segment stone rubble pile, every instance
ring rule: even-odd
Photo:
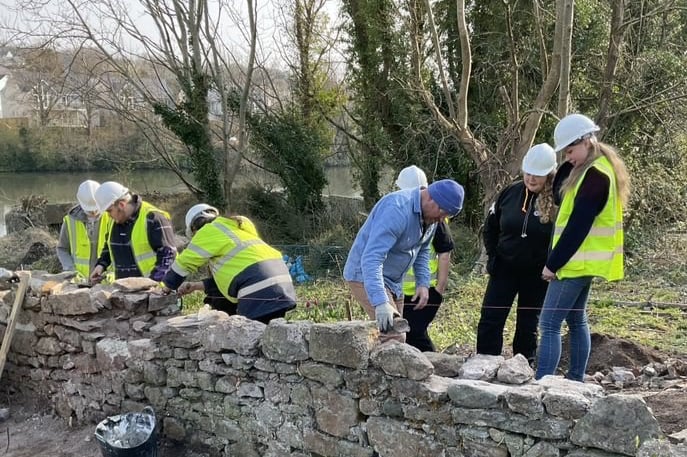
[[[662,362],[652,362],[640,368],[626,367],[612,367],[604,372],[598,372],[591,376],[591,380],[597,383],[607,389],[618,389],[641,388],[657,390],[669,388],[677,385],[684,384],[687,377],[687,363],[681,360],[672,358]]]
[[[60,416],[94,423],[110,415],[139,410],[151,404],[160,419],[163,437],[206,450],[209,455],[276,456],[423,456],[546,457],[687,455],[687,447],[667,441],[650,409],[638,395],[607,394],[599,384],[571,382],[556,376],[533,382],[533,372],[523,357],[474,356],[468,359],[449,354],[423,353],[410,346],[396,343],[378,344],[375,323],[358,321],[324,324],[275,320],[269,325],[205,309],[194,315],[180,315],[176,297],[150,294],[154,282],[139,278],[116,281],[112,286],[78,287],[68,277],[35,273],[17,326],[6,369],[7,379],[15,390],[45,399]],[[11,288],[0,291],[0,329],[6,323],[15,290]]]

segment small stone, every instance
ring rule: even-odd
[[[407,320],[406,319],[398,318],[394,318],[393,325],[393,331],[397,333],[406,333],[410,331],[410,327]]]
[[[652,366],[650,365],[646,365],[648,366],[644,367],[643,372],[646,376],[650,377],[654,377],[658,374],[656,369]]]
[[[3,422],[7,420],[10,416],[10,412],[9,408],[0,408],[0,422]]]

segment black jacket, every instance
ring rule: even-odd
[[[522,181],[518,181],[504,189],[490,209],[483,229],[483,240],[489,260],[487,270],[491,275],[496,270],[500,271],[505,270],[512,272],[541,272],[545,264],[552,236],[553,221],[542,225],[539,218],[539,214],[535,209],[536,194],[529,192]]]

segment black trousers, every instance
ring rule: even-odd
[[[530,360],[535,359],[537,346],[537,330],[539,316],[548,285],[546,281],[542,280],[540,271],[521,272],[515,271],[501,270],[490,276],[483,300],[480,319],[477,331],[477,354],[501,355],[503,344],[503,332],[506,321],[516,295],[518,296],[515,334],[513,341],[513,354],[520,353]]]
[[[429,290],[429,297],[427,305],[423,309],[415,310],[413,309],[416,304],[411,301],[412,296],[404,295],[404,302],[403,317],[407,320],[411,329],[406,335],[406,343],[411,345],[424,352],[427,351],[435,352],[435,347],[428,333],[428,327],[433,320],[444,297],[432,286]]]

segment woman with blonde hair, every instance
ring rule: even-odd
[[[554,131],[555,151],[563,151],[564,162],[557,172],[554,189],[561,189],[555,195],[561,198],[560,207],[555,223],[552,248],[542,272],[542,279],[550,281],[539,322],[541,337],[539,348],[536,378],[554,374],[561,356],[561,327],[564,319],[568,324],[570,341],[570,365],[566,378],[583,382],[590,351],[591,341],[586,310],[592,279],[599,276],[610,282],[624,278],[623,260],[623,209],[628,200],[630,186],[628,172],[622,160],[611,146],[601,142],[595,137],[600,128],[589,118],[580,114],[571,114],[560,120]]]

